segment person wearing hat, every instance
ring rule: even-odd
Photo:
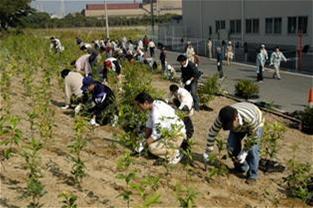
[[[81,89],[82,85],[83,76],[79,73],[78,72],[70,71],[69,69],[65,69],[61,71],[61,76],[64,80],[65,88],[65,106],[61,108],[64,110],[70,108],[71,104],[71,99],[73,96],[76,100],[82,97],[83,94]]]
[[[245,102],[241,102],[229,106],[223,107],[219,112],[219,114],[210,130],[209,130],[206,150],[203,154],[204,159],[207,163],[210,154],[213,150],[214,141],[221,128],[224,130],[229,130],[228,143],[228,151],[234,163],[234,171],[240,173],[246,173],[246,183],[250,184],[255,182],[258,176],[258,171],[260,155],[259,144],[260,141],[263,136],[264,119],[261,110],[253,104]]]
[[[227,65],[231,65],[231,63],[233,59],[234,55],[232,43],[233,42],[229,41],[226,49],[227,64]]]
[[[279,80],[281,79],[280,72],[280,65],[282,61],[287,62],[287,60],[288,60],[280,50],[281,49],[277,46],[275,50],[271,55],[270,66],[272,66],[273,65],[275,70],[273,74],[273,79],[277,78]]]
[[[165,48],[166,47],[162,46],[160,48],[161,54],[160,52],[160,57],[159,57],[161,64],[163,73],[164,73],[166,68],[165,69],[166,65],[166,57]]]
[[[265,59],[266,62],[268,59],[268,53],[266,49],[264,44],[261,44],[261,51]]]
[[[109,81],[106,79],[108,79],[107,75],[110,70],[111,70],[117,74],[117,77],[120,82],[121,78],[121,70],[122,68],[120,64],[116,58],[112,57],[108,58],[107,58],[104,63],[104,67],[102,73],[104,81],[105,82]]]
[[[53,36],[50,39],[51,43],[50,44],[50,51],[54,50],[55,53],[60,53],[64,51],[64,47],[61,43],[61,41],[57,38]]]
[[[197,111],[201,110],[200,109],[200,102],[197,91],[198,85],[198,80],[202,74],[195,65],[195,64],[188,60],[186,56],[184,55],[180,55],[177,57],[177,61],[180,63],[181,67],[181,80],[184,85],[184,88],[192,95],[194,103],[194,109]]]
[[[91,76],[88,76],[83,78],[83,84],[81,89],[84,93],[88,93],[92,95],[92,101],[94,102],[95,106],[88,110],[92,115],[90,122],[91,125],[98,126],[101,124],[106,124],[110,122],[113,123],[117,121],[116,112],[117,110],[115,106],[115,97],[113,92],[108,86],[104,85],[99,82],[94,80]]]
[[[261,51],[264,49],[262,48],[263,47],[259,48],[257,55],[256,61],[256,65],[257,69],[256,68],[257,76],[257,82],[263,82],[263,76],[264,66],[266,61],[265,54]]]
[[[186,55],[189,61],[192,61],[190,62],[195,63],[195,52],[193,47],[190,41],[188,42],[188,46],[186,50]]]

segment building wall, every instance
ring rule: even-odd
[[[259,19],[259,33],[255,34],[244,34],[244,41],[250,42],[275,44],[284,45],[297,45],[297,34],[288,34],[287,30],[288,26],[288,16],[308,16],[308,23],[307,32],[304,36],[304,44],[310,44],[313,48],[313,38],[312,34],[313,20],[312,22],[313,1],[309,0],[299,0],[295,1],[285,0],[271,0],[273,1],[265,0],[217,0],[219,1],[211,0],[210,1],[204,0],[183,0],[182,4],[183,18],[185,26],[186,24],[188,36],[200,38],[209,38],[209,26],[212,26],[213,37],[218,37],[215,33],[215,20],[225,20],[226,26],[225,34],[229,32],[230,25],[229,21],[235,19],[241,19],[241,3],[244,2],[244,19],[255,18]],[[282,34],[265,34],[265,17],[282,17]],[[232,35],[232,38],[241,40],[241,34]],[[245,33],[245,20],[242,29]]]
[[[147,14],[147,12],[141,9],[116,9],[114,10],[108,10],[108,15],[111,16],[141,16],[145,14]],[[105,15],[105,11],[103,10],[85,10],[85,16],[94,17],[103,16]]]

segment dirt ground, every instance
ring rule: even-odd
[[[126,186],[125,182],[115,177],[119,172],[116,167],[117,161],[128,149],[120,145],[115,136],[120,130],[107,125],[95,128],[93,134],[88,137],[88,145],[81,155],[87,166],[87,176],[82,180],[81,189],[76,188],[68,182],[70,177],[71,163],[68,157],[69,153],[67,147],[73,137],[73,118],[68,111],[63,111],[58,107],[65,101],[56,81],[53,85],[52,107],[55,111],[53,140],[47,142],[41,153],[43,176],[42,181],[47,192],[40,200],[44,207],[61,207],[61,201],[58,195],[65,190],[75,193],[78,197],[78,207],[125,207],[126,203],[119,195]],[[155,160],[143,157],[136,157],[134,162],[129,169],[137,170],[139,177],[150,175],[159,176],[161,184],[157,192],[161,195],[160,202],[156,207],[178,207],[179,204],[175,190],[176,185],[180,184],[195,189],[198,193],[195,203],[199,207],[272,207],[276,205],[282,207],[306,207],[307,205],[297,199],[287,198],[284,189],[282,178],[288,175],[288,170],[281,173],[264,174],[260,170],[260,178],[256,184],[251,186],[244,183],[244,179],[238,177],[232,174],[225,176],[216,177],[212,182],[208,183],[205,179],[206,173],[201,159],[201,155],[205,149],[207,135],[209,127],[213,122],[220,108],[235,102],[223,97],[216,97],[209,105],[214,111],[201,111],[194,114],[193,119],[195,128],[194,145],[192,151],[195,160],[195,164],[190,177],[186,181],[186,171],[182,163],[170,168],[170,172],[166,175],[166,169],[162,166],[153,165]],[[1,182],[0,207],[26,207],[30,200],[21,197],[26,185],[26,177],[25,164],[20,155],[2,163],[0,176]],[[312,136],[306,135],[295,129],[288,129],[281,143],[278,156],[280,161],[285,165],[292,156],[292,146],[299,145],[296,154],[298,160],[312,163]],[[26,104],[30,99],[24,96],[22,87],[18,80],[13,83],[14,113],[26,119],[27,105]],[[154,75],[153,85],[166,91],[170,83],[160,79],[158,75]],[[134,194],[130,204],[133,208],[143,205],[139,194]],[[264,112],[267,122],[272,122],[278,120],[285,121]],[[25,135],[29,134],[29,124],[24,120],[21,127]],[[226,138],[228,132],[221,132],[222,138]],[[226,162],[227,166],[233,167],[229,158]]]

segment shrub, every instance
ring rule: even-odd
[[[235,86],[235,95],[237,96],[245,99],[256,98],[258,97],[259,89],[259,88],[256,84],[249,80],[240,80]]]
[[[302,114],[301,115],[301,120],[303,125],[303,129],[306,133],[313,134],[313,108],[311,107],[306,107]]]
[[[220,93],[221,89],[221,84],[220,86],[219,78],[217,74],[213,75],[215,76],[209,77],[208,77],[204,84],[199,88],[200,102],[202,103],[206,103],[214,99],[214,96]]]

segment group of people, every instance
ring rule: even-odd
[[[181,67],[181,85],[171,84],[169,88],[170,97],[166,100],[161,100],[155,99],[146,92],[139,93],[134,100],[138,107],[149,114],[148,120],[146,124],[145,135],[145,142],[138,141],[139,144],[135,151],[140,152],[144,149],[148,149],[150,153],[166,161],[170,164],[176,164],[180,162],[183,156],[182,150],[189,148],[188,142],[192,137],[195,131],[192,120],[194,113],[200,110],[199,98],[197,93],[198,83],[201,73],[195,63],[185,54],[182,54],[177,57],[177,62],[179,62]],[[126,60],[144,62],[135,55],[128,52],[131,48],[124,39],[121,43],[121,49],[118,43],[115,51],[114,46],[111,53],[107,48],[107,43],[98,48],[94,45],[86,47],[82,42],[77,43],[81,50],[86,50],[87,53],[73,62],[74,70],[64,69],[61,74],[65,84],[65,105],[62,109],[74,108],[75,113],[81,112],[84,103],[92,102],[93,104],[87,109],[85,109],[90,117],[90,124],[96,126],[108,124],[115,126],[118,120],[118,106],[116,105],[114,92],[110,88],[107,83],[107,75],[109,71],[114,71],[118,79],[122,79],[122,66],[119,57],[115,57],[116,51],[122,50],[122,53]],[[255,182],[258,175],[259,151],[259,141],[249,146],[242,143],[251,144],[251,142],[243,142],[249,140],[258,140],[262,139],[264,119],[261,111],[255,105],[243,102],[224,107],[220,110],[218,116],[208,132],[208,136],[207,145],[203,154],[204,162],[208,161],[213,150],[214,142],[217,135],[221,128],[230,131],[228,139],[228,147],[229,153],[234,163],[234,170],[240,173],[246,174],[247,179],[247,183]],[[106,52],[106,59],[103,64],[103,82],[94,79],[92,68],[99,58],[98,57],[101,52],[101,47],[105,47],[102,50]],[[160,59],[163,71],[166,57],[164,47],[161,47],[161,52]],[[133,46],[135,50],[141,49],[141,41],[138,41],[138,46]],[[164,137],[164,130],[173,133]],[[178,116],[178,110],[184,113],[183,117]],[[126,48],[122,48],[125,43]],[[148,51],[143,49],[144,53]],[[132,58],[128,59],[131,54]],[[153,52],[150,56],[154,56]]]

